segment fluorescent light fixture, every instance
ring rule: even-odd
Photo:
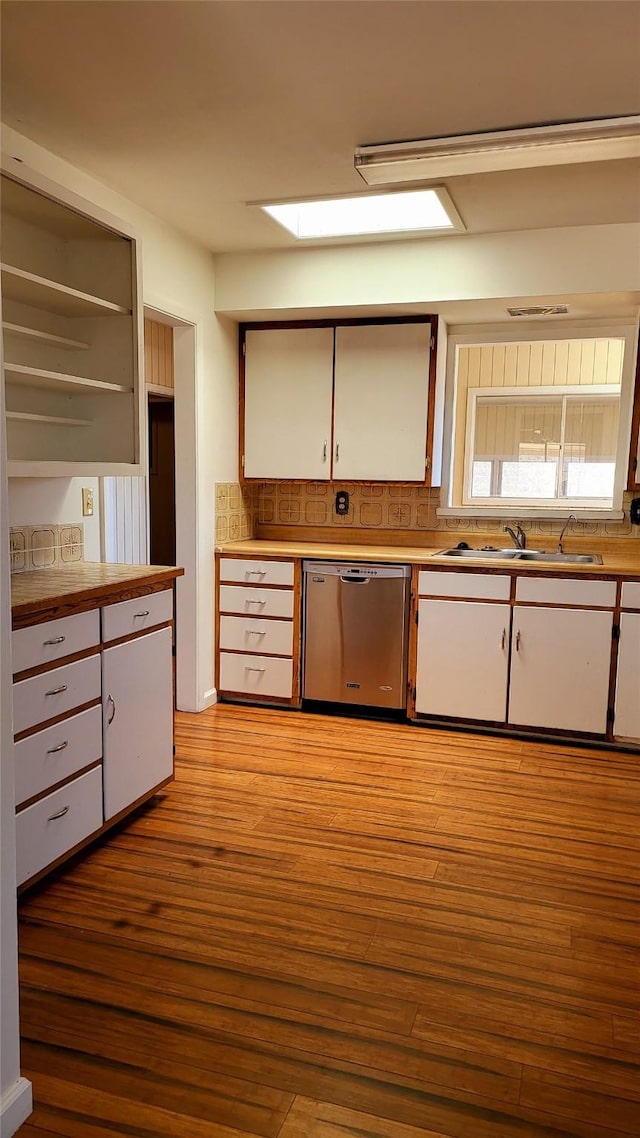
[[[263,204],[261,208],[299,239],[308,239],[417,231],[462,230],[464,226],[447,193],[439,187],[427,190],[279,204]]]
[[[368,185],[422,181],[476,173],[640,157],[640,115],[616,118],[430,139],[418,141],[360,147],[355,151],[354,164],[357,171]]]

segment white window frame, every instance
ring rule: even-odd
[[[638,349],[638,318],[622,318],[613,321],[609,319],[526,323],[518,326],[499,324],[450,326],[448,330],[442,468],[442,504],[437,511],[438,516],[488,518],[512,518],[516,508],[520,519],[565,519],[569,506],[567,500],[559,500],[552,505],[525,499],[517,507],[492,499],[485,504],[477,502],[467,505],[452,502],[455,439],[454,434],[457,412],[456,379],[460,347],[522,343],[549,340],[601,339],[608,338],[625,340],[620,390],[620,412],[613,501],[612,507],[593,506],[583,503],[569,508],[581,520],[623,519],[622,500],[626,485],[631,433],[636,361]],[[540,387],[530,389],[529,393],[540,392]],[[526,394],[527,389],[519,388],[519,393]],[[556,394],[563,388],[555,387]],[[478,389],[486,394],[488,389]]]
[[[517,397],[533,400],[551,397],[562,399],[566,397],[602,397],[620,400],[621,390],[618,385],[605,385],[575,386],[549,386],[497,388],[472,388],[468,390],[463,483],[463,506],[502,507],[521,512],[536,501],[543,507],[577,510],[581,508],[588,509],[612,509],[615,501],[615,485],[612,502],[603,503],[602,499],[559,497],[543,499],[492,497],[472,498],[471,490],[474,450],[477,399],[493,399],[497,401]],[[616,453],[616,474],[620,456]],[[562,465],[562,457],[560,453],[558,465]]]

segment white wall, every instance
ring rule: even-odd
[[[233,322],[218,318],[214,312],[215,296],[214,261],[212,255],[134,203],[10,129],[3,126],[3,153],[13,158],[134,226],[141,240],[143,304],[195,326],[195,384],[193,390],[176,392],[176,464],[182,492],[177,501],[188,502],[194,521],[187,528],[177,519],[178,541],[177,560],[186,570],[178,585],[178,623],[180,627],[178,670],[186,681],[180,684],[180,706],[188,710],[200,710],[215,698],[213,686],[213,590],[214,482],[237,479],[237,332]]]
[[[1,869],[0,890],[0,1138],[9,1138],[31,1112],[31,1085],[20,1076],[19,1053],[17,941],[14,793],[10,640],[10,609],[7,482],[6,477],[6,444],[4,424],[4,387],[0,383],[0,865]]]
[[[281,310],[333,309],[335,315],[340,307],[392,306],[433,305],[456,301],[633,291],[640,289],[640,225],[631,223],[495,234],[443,236],[437,238],[302,249],[280,252],[223,254],[216,257],[216,310],[220,313],[258,313],[276,318]]]
[[[84,555],[86,561],[100,561],[100,549],[99,482],[97,478],[64,478],[34,479],[10,478],[9,483],[9,526],[70,523],[83,525],[85,546]],[[82,517],[82,487],[92,488],[94,500],[94,516]]]

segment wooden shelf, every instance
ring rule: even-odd
[[[87,393],[131,393],[132,388],[128,386],[52,371],[14,364],[4,363],[5,378],[7,382],[18,383],[46,389],[71,391],[83,389]]]
[[[25,339],[31,342],[59,348],[66,350],[88,350],[89,344],[84,342],[46,332],[33,328],[15,324],[5,321],[1,325],[6,336]]]
[[[76,317],[115,314],[131,314],[131,309],[113,303],[10,265],[1,264],[3,295],[10,299],[55,313],[59,315]]]
[[[54,416],[16,411],[6,411],[6,419],[9,421],[23,421],[31,423],[38,423],[71,426],[84,426],[91,425],[93,420]]]

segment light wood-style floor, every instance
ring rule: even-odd
[[[378,723],[222,705],[199,716],[178,716],[178,779],[154,804],[21,904],[23,1071],[33,1082],[36,1110],[22,1138],[133,1136],[143,1138],[618,1138],[640,1135],[640,832],[640,757]]]

